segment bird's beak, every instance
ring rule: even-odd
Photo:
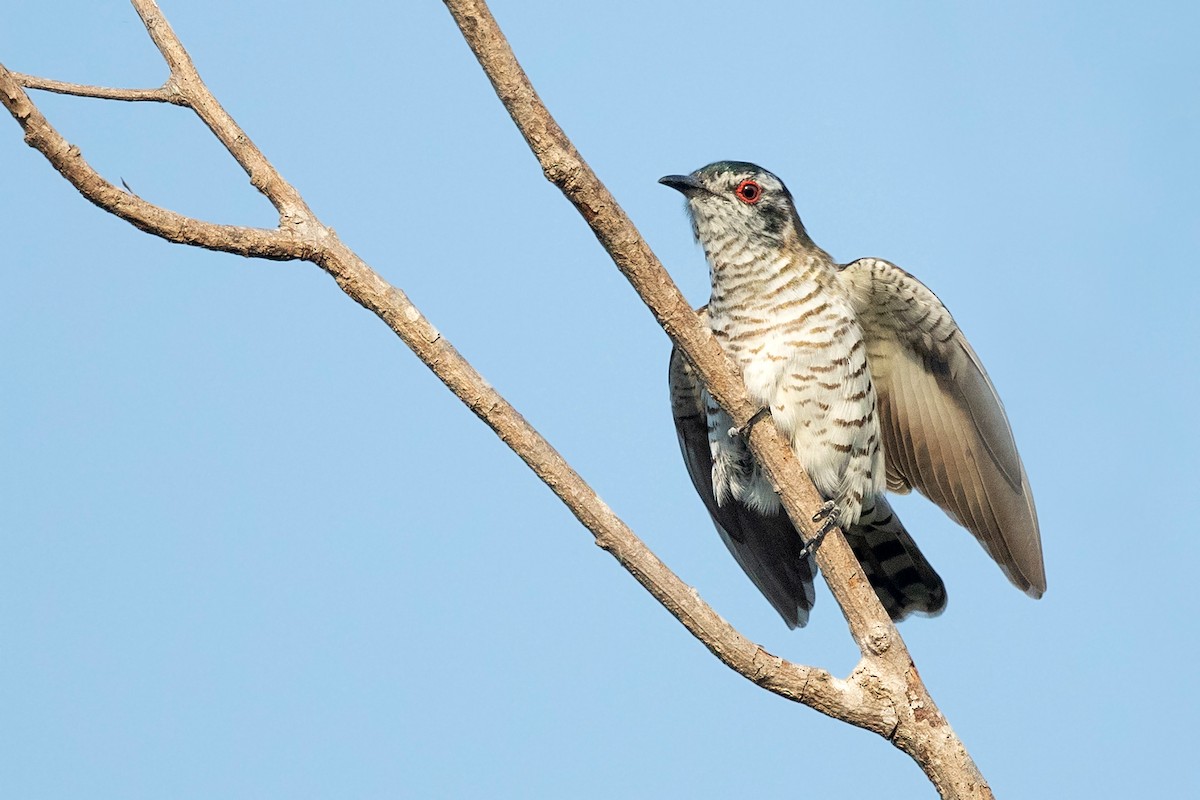
[[[694,192],[707,191],[693,175],[668,175],[659,179],[659,183],[679,191],[686,196],[691,196]]]

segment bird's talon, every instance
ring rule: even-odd
[[[731,437],[741,436],[750,432],[753,426],[764,418],[770,415],[770,410],[769,406],[765,406],[758,409],[747,421],[744,426],[734,426],[729,429],[728,434]]]
[[[805,558],[816,550],[830,531],[837,526],[841,511],[833,501],[827,501],[812,518],[812,522],[821,522],[820,526],[811,540],[806,543],[800,552],[800,557]]]
[[[812,522],[817,522],[828,517],[836,518],[839,515],[834,513],[836,509],[836,503],[831,500],[825,502],[822,506],[812,517]]]

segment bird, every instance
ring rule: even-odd
[[[891,619],[941,614],[948,602],[945,586],[889,504],[886,493],[921,492],[975,537],[1015,587],[1036,599],[1047,590],[1040,531],[1032,493],[1003,405],[977,355],[940,299],[916,278],[888,261],[868,257],[840,265],[811,239],[799,217],[792,194],[778,176],[748,161],[717,161],[686,175],[666,175],[658,182],[683,193],[695,236],[709,263],[711,299],[698,313],[739,369],[749,396],[760,409],[749,425],[769,416],[790,446],[824,500],[822,533],[838,525]],[[747,446],[748,425],[739,429],[708,392],[678,346],[670,353],[669,386],[673,417],[686,468],[721,537],[742,569],[791,628],[805,626],[814,602],[814,541],[807,546],[783,510],[776,490]]]

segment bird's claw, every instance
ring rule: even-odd
[[[800,553],[800,557],[803,558],[814,552],[820,545],[828,533],[837,525],[841,512],[834,501],[826,501],[812,518],[813,523],[820,522],[821,524],[813,538],[805,544]]]
[[[832,527],[832,525],[840,515],[840,511],[833,499],[825,502],[817,512],[810,518],[814,522],[819,522],[823,520],[827,520],[825,527]]]
[[[743,426],[733,426],[728,430],[728,434],[731,438],[739,436],[748,435],[754,425],[766,417],[770,415],[770,406],[765,406],[758,409],[747,421]]]

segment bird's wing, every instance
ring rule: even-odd
[[[761,514],[734,500],[718,506],[712,486],[712,460],[709,439],[706,393],[684,355],[676,348],[670,353],[669,380],[672,411],[682,453],[691,479],[713,520],[722,539],[741,567],[790,627],[805,626],[815,599],[813,584],[814,568],[811,556],[801,556],[803,541],[783,511],[773,515]]]
[[[878,259],[863,259],[842,267],[838,277],[850,294],[866,343],[870,368],[877,394],[889,489],[901,492],[914,486],[973,534],[1015,585],[1033,597],[1041,597],[1046,585],[1039,528],[1031,490],[1000,400],[981,363],[945,307],[927,287],[896,266]]]

